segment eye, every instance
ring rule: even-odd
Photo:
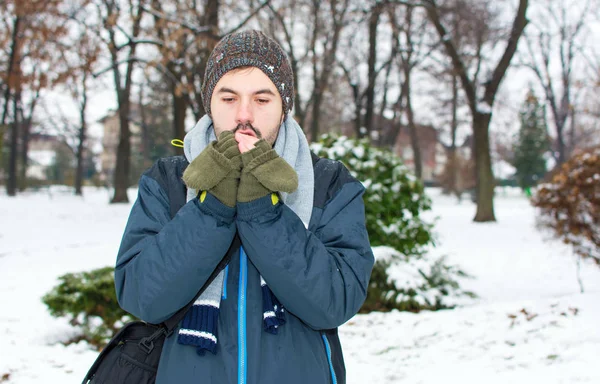
[[[257,99],[257,102],[260,104],[266,104],[270,102],[270,99]]]
[[[235,98],[233,97],[224,97],[223,96],[222,101],[226,103],[231,103],[235,101]]]

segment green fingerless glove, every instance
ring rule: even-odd
[[[237,193],[237,202],[249,202],[260,198],[274,192],[285,192],[290,193],[296,190],[298,186],[298,177],[296,171],[282,158],[277,153],[263,138],[255,143],[255,148],[241,155],[243,166]]]
[[[183,180],[188,187],[195,189],[199,192],[205,190],[209,192],[224,204],[230,207],[234,207],[236,203],[238,185],[240,181],[242,162],[237,142],[232,131],[225,131],[219,136],[218,140],[210,143],[188,166],[183,175]]]

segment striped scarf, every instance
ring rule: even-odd
[[[277,153],[289,163],[298,173],[299,188],[291,194],[280,193],[283,202],[295,212],[307,228],[312,211],[314,188],[314,176],[311,155],[307,140],[302,130],[292,117],[288,116],[281,127],[274,148]],[[207,350],[215,354],[218,340],[217,326],[221,299],[226,297],[226,282],[228,267],[221,271],[203,293],[199,296],[182,321],[178,334],[178,343],[188,345],[195,346],[198,353],[202,355]],[[187,135],[184,140],[184,153],[190,164],[194,158],[201,153],[208,144],[216,139],[211,118],[206,114]],[[276,335],[278,327],[285,323],[285,309],[272,292],[261,275],[261,285],[263,308],[263,320],[264,330]],[[187,196],[188,201],[196,197],[198,192],[192,189],[188,189]]]

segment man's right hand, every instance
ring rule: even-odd
[[[235,140],[237,141],[239,150],[242,154],[251,150],[255,148],[255,144],[260,140],[256,137],[251,135],[241,133],[239,131],[235,133]]]

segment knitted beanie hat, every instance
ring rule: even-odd
[[[280,45],[260,31],[254,30],[248,30],[227,35],[216,45],[208,60],[201,90],[202,100],[206,112],[210,117],[211,113],[210,107],[212,94],[217,83],[226,73],[235,68],[249,66],[258,68],[264,72],[275,85],[281,95],[284,114],[288,114],[293,107],[294,95],[294,86],[292,70],[286,54]]]

